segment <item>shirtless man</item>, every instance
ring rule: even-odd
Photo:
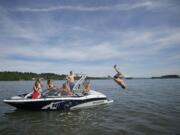
[[[114,65],[114,68],[117,73],[116,74],[113,78],[115,82],[119,85],[124,89],[126,89],[126,86],[123,79],[124,77],[120,71],[118,70],[116,65]]]
[[[71,70],[70,73],[67,77],[68,82],[69,84],[69,88],[70,86],[71,92],[73,90],[75,78],[74,80],[75,76],[75,75]]]

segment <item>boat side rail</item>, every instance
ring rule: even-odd
[[[31,97],[33,93],[34,92],[32,92],[28,93],[28,94],[24,96],[24,99],[28,99],[28,97]]]

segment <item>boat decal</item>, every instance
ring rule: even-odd
[[[43,107],[42,106],[42,110],[48,110],[46,109],[55,110],[59,108],[60,108],[61,104],[65,102],[66,101],[60,101],[56,102],[51,102],[50,104],[46,105]]]

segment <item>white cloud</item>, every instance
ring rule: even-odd
[[[15,10],[15,11],[24,12],[50,12],[62,10],[77,11],[91,12],[98,11],[128,11],[140,8],[145,8],[149,9],[154,8],[161,6],[161,3],[149,1],[142,1],[144,2],[134,3],[122,4],[107,6],[90,7],[86,6],[73,6],[69,5],[67,6],[63,5],[53,6],[42,8],[36,8],[20,7]]]
[[[117,30],[111,29],[111,27],[107,28],[106,25],[115,18],[109,18],[99,19],[104,26],[103,32],[100,32],[96,29],[98,25],[94,22],[95,27],[87,24],[82,26],[84,22],[68,24],[62,23],[61,25],[61,20],[55,20],[53,14],[51,15],[33,14],[32,20],[22,18],[22,21],[18,17],[14,18],[10,12],[3,9],[3,12],[0,12],[0,40],[1,38],[0,47],[1,47],[0,52],[1,70],[15,70],[22,71],[45,72],[66,73],[72,68],[76,71],[81,71],[93,75],[105,75],[108,73],[112,73],[111,63],[116,63],[121,65],[124,69],[128,69],[128,75],[133,75],[137,73],[133,73],[139,65],[147,66],[142,62],[149,61],[149,65],[153,63],[159,63],[157,67],[152,67],[148,69],[143,66],[143,71],[148,70],[153,72],[160,71],[162,66],[164,71],[168,71],[173,74],[173,70],[178,72],[177,66],[167,68],[163,65],[170,65],[171,61],[178,61],[180,57],[180,54],[177,49],[175,54],[171,53],[172,56],[164,61],[159,60],[157,56],[162,56],[161,53],[166,49],[178,48],[180,41],[180,28],[174,26],[170,27],[164,26],[159,26],[155,28],[144,27],[138,28],[135,26],[131,29],[122,29],[117,27]],[[85,11],[129,11],[141,8],[152,9],[162,5],[152,1],[146,1],[133,4],[124,4],[120,5],[95,7],[75,6],[60,6],[40,9],[30,8],[18,8],[17,11],[28,12],[48,12],[62,10]],[[19,55],[18,59],[11,57]],[[144,73],[138,70],[137,74]],[[60,61],[70,61],[68,62],[63,62],[63,65]],[[34,59],[38,59],[37,61],[33,61]],[[167,55],[164,52],[163,55]],[[51,62],[51,60],[56,62]]]
[[[12,60],[8,60],[0,59],[1,63],[0,64],[0,71],[16,71],[27,72],[44,73],[51,73],[64,74],[68,74],[70,70],[72,70],[76,73],[82,73],[86,74],[90,76],[107,76],[110,74],[112,74],[112,65],[103,65],[105,64],[97,65],[82,64],[62,63],[60,62],[56,63],[40,62],[26,61]]]
[[[2,39],[0,45],[2,45],[2,40],[6,41],[6,43],[12,41],[12,40],[16,40],[17,41],[13,44],[16,44],[18,40],[24,41],[27,43],[31,42],[30,43],[32,46],[32,41],[34,45],[38,44],[42,44],[46,45],[48,41],[54,39],[56,42],[65,40],[61,38],[66,34],[71,37],[76,38],[76,34],[72,35],[70,35],[74,33],[72,32],[87,32],[92,31],[86,27],[82,27],[79,23],[79,25],[72,25],[64,24],[55,20],[53,16],[45,15],[46,16],[41,15],[33,16],[31,20],[25,17],[21,20],[17,18],[14,18],[10,12],[6,9],[0,7],[0,38]],[[37,19],[32,19],[35,17]]]
[[[25,57],[34,58],[40,59],[39,58],[55,60],[64,60],[83,61],[92,61],[103,60],[113,58],[119,55],[119,52],[112,46],[108,43],[101,43],[103,44],[99,44],[91,46],[82,45],[76,46],[71,46],[65,47],[67,46],[46,47],[42,48],[44,47],[27,46],[24,48],[15,46],[7,47],[2,47],[2,51],[1,55],[17,55]]]
[[[133,70],[130,68],[135,67],[133,68],[139,67],[136,65],[142,65],[141,61],[147,60],[152,62],[151,59],[157,57],[161,51],[165,48],[170,48],[173,46],[177,47],[180,42],[178,37],[178,33],[180,33],[180,29],[175,28],[173,29],[169,29],[139,30],[133,31],[129,30],[122,32],[117,33],[116,42],[112,41],[93,44],[93,42],[90,44],[77,41],[70,46],[63,46],[59,45],[53,46],[46,46],[40,45],[36,48],[33,44],[25,47],[11,46],[9,45],[1,47],[1,52],[0,56],[1,60],[1,70],[15,70],[22,71],[45,72],[66,73],[70,70],[73,70],[77,72],[83,72],[93,76],[97,75],[101,76],[105,76],[109,74],[113,75],[113,71],[111,68],[112,64],[108,64],[108,61],[114,63],[120,64],[124,71],[128,72],[127,76],[138,76],[137,74],[143,76],[144,72],[140,73],[133,73],[136,69]],[[151,75],[149,74],[155,75],[160,70],[159,74],[172,73],[177,73],[180,71],[175,67],[171,68],[161,67],[161,65],[169,64],[174,60],[178,61],[180,54],[174,53],[172,57],[170,57],[164,61],[154,61],[156,67],[149,69],[148,73],[145,74]],[[57,60],[57,63],[49,61],[30,61],[12,59],[5,59],[4,55],[5,56],[15,54],[20,56],[37,59],[41,58],[46,59]],[[87,63],[92,61],[97,62],[97,61],[107,60],[107,63],[95,64],[81,64],[82,61]],[[70,60],[71,62],[60,64],[64,60]],[[119,59],[119,61],[115,60]],[[77,64],[73,63],[77,62]],[[161,72],[161,68],[163,69]],[[122,60],[123,58],[124,62]]]
[[[27,27],[25,28],[17,23],[16,22],[16,21],[11,18],[7,11],[3,10],[3,11],[4,12],[0,12],[0,16],[1,20],[0,21],[2,29],[1,30],[1,35],[0,35],[1,37],[5,37],[20,38],[32,40],[36,40],[36,41],[40,39],[34,35],[32,31],[32,29],[28,29]],[[2,9],[0,10],[1,11],[2,11]]]
[[[49,60],[60,60],[83,61],[90,61],[107,60],[111,60],[119,58],[121,60],[125,60],[129,61],[134,60],[140,60],[145,59],[151,56],[155,56],[162,50],[167,48],[171,48],[172,46],[176,46],[180,41],[179,37],[180,29],[176,28],[172,29],[164,29],[160,29],[142,30],[129,30],[118,32],[114,32],[115,39],[109,39],[109,41],[98,43],[92,41],[90,42],[83,39],[76,40],[70,44],[64,43],[59,43],[58,41],[52,44],[52,46],[48,45],[48,43],[41,44],[32,42],[27,46],[22,45],[18,45],[18,42],[14,42],[14,47],[10,43],[5,46],[0,42],[1,50],[1,56],[12,55],[18,55],[23,57],[34,58],[41,58]]]
[[[142,48],[142,47],[145,48],[147,47],[157,51],[163,49],[174,46],[177,46],[180,42],[180,28],[176,27],[172,28],[168,28],[161,27],[154,29],[149,29],[131,30],[123,31],[118,34],[117,32],[116,35],[118,35],[120,39],[118,43],[122,45],[122,48],[126,49],[128,48],[137,47],[137,49]]]

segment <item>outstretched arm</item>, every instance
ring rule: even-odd
[[[117,69],[117,65],[114,65],[114,68],[117,73],[121,74],[119,70]]]
[[[117,65],[114,65],[115,72],[116,71],[119,75],[119,77],[124,78],[123,74],[118,70],[120,69],[117,69]]]

